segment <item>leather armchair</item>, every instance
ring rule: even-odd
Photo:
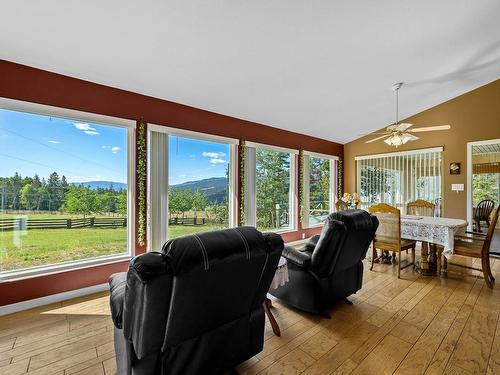
[[[363,272],[363,260],[378,226],[378,221],[376,217],[363,210],[347,210],[333,213],[328,216],[320,234],[311,238],[303,248],[284,247],[283,255],[288,260],[289,282],[283,286],[268,292],[287,304],[308,312],[328,316],[328,309],[336,300],[343,299],[361,289]]]
[[[283,249],[283,241],[280,236],[273,234],[262,234],[252,227],[242,227],[186,236],[168,241],[159,252],[152,252],[140,255],[131,260],[128,272],[113,275],[110,279],[112,317],[115,328],[115,345],[118,373],[130,375],[179,374],[222,374],[261,351],[263,347],[264,325],[264,314],[263,303],[273,277]]]

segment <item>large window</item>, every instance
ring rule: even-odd
[[[67,264],[71,265],[74,261],[95,260],[112,256],[129,254],[129,239],[128,146],[129,130],[125,127],[92,122],[84,118],[73,120],[66,118],[0,109],[0,276],[23,270],[34,270],[48,266]]]
[[[404,208],[407,202],[422,199],[436,204],[439,212],[439,207],[441,203],[442,185],[441,173],[442,169],[442,148],[435,148],[405,152],[397,152],[389,154],[357,157],[357,189],[361,197],[362,205],[365,208],[375,203],[383,202],[399,208]]]
[[[272,230],[287,229],[291,227],[290,215],[292,206],[291,201],[291,154],[279,151],[264,149],[256,149],[256,208],[257,228],[260,230]]]
[[[149,233],[150,243],[150,250],[158,250],[166,240],[189,234],[232,227],[234,200],[232,187],[233,173],[231,169],[233,165],[233,145],[216,137],[205,136],[152,125],[150,135],[150,161],[150,192],[149,215],[150,229]]]
[[[303,225],[311,227],[321,225],[325,219],[333,210],[333,198],[336,187],[336,159],[332,158],[324,157],[306,153],[304,157],[304,210],[303,217],[304,221]]]
[[[222,143],[176,136],[169,136],[169,178],[168,207],[169,215],[168,238],[175,238],[187,234],[205,231],[227,228],[229,227],[229,201],[230,145]]]

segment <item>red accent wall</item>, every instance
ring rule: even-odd
[[[314,152],[342,156],[343,152],[343,145],[321,139],[223,115],[164,100],[50,72],[0,59],[0,97],[54,106],[138,121],[141,117],[145,122],[204,133],[217,135],[294,149],[302,149]],[[112,273],[126,270],[127,262],[117,263],[73,270],[19,280],[0,282],[0,306],[98,284],[104,283]],[[313,234],[318,233],[319,229],[302,230],[299,223],[298,230],[282,235],[286,242],[302,238],[302,232],[308,237]],[[136,254],[145,250],[136,248]]]

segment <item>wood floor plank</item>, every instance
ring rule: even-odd
[[[318,359],[334,347],[338,342],[326,334],[320,331],[305,342],[301,346],[300,344],[300,349],[312,357]]]
[[[464,329],[450,360],[450,363],[463,369],[473,373],[485,373],[489,359],[498,319],[499,311],[494,311],[486,312],[478,310],[474,310],[471,315]]]
[[[500,318],[497,323],[496,334],[493,343],[487,370],[487,374],[490,375],[496,374],[500,374]]]
[[[117,370],[116,363],[116,359],[117,358],[113,357],[103,361],[104,372],[105,370],[105,375],[116,375]]]
[[[466,324],[473,309],[473,305],[470,301],[475,301],[484,285],[484,281],[477,280],[475,283],[464,304],[461,308],[454,321],[433,357],[425,373],[428,374],[442,374],[446,368],[450,357]]]
[[[280,374],[285,375],[295,375],[303,373],[305,369],[312,365],[315,361],[313,358],[304,352],[299,348],[297,348],[292,351],[280,359],[260,373],[258,374],[267,375],[276,375]]]
[[[399,375],[408,374],[423,374],[426,370],[446,334],[453,323],[458,313],[465,302],[472,288],[471,284],[463,284],[453,290],[452,294],[446,297],[439,311],[435,315],[413,346],[411,351],[402,362],[395,373]],[[433,307],[430,308],[434,311]]]
[[[389,334],[390,335],[385,336],[381,343],[359,364],[352,373],[357,375],[364,374],[370,375],[371,374],[392,374],[399,364],[410,350],[412,345],[396,337]]]
[[[327,353],[318,360],[303,373],[307,375],[314,375],[327,374],[337,369],[366,341],[379,329],[375,326],[369,323],[365,323],[361,325],[354,327],[348,332],[345,335],[334,348]]]
[[[11,364],[1,367],[0,368],[0,373],[14,375],[22,374],[27,373],[30,360],[29,358],[19,362],[13,363],[9,363]]]

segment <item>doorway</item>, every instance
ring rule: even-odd
[[[468,215],[469,229],[480,232],[486,233],[488,225],[488,213],[490,217],[494,210],[500,203],[500,139],[468,143],[468,166],[467,170],[468,178],[468,207],[467,211]],[[494,235],[490,249],[491,253],[495,255],[500,255],[500,223],[497,223],[497,228]]]

